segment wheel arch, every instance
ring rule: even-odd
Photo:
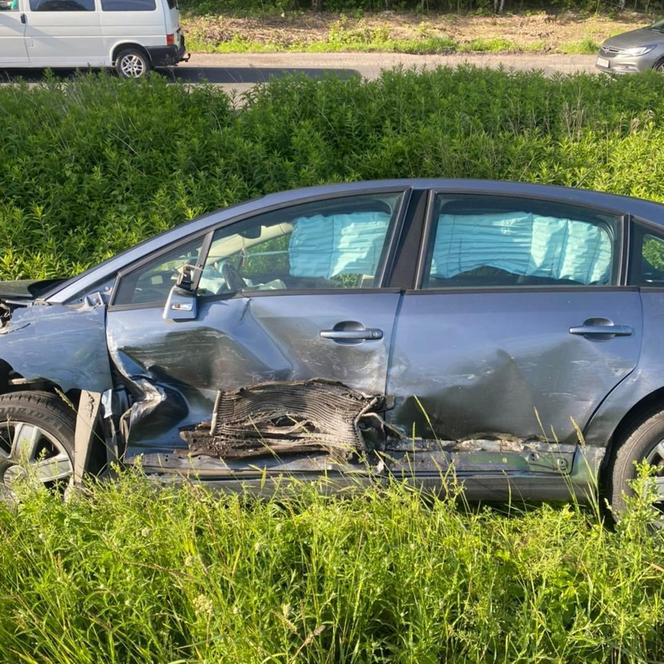
[[[120,42],[115,44],[111,50],[111,64],[114,66],[118,55],[121,50],[128,48],[134,48],[144,53],[149,62],[153,62],[149,52],[147,48],[140,44],[135,42]]]
[[[632,431],[651,416],[660,411],[664,410],[664,386],[644,396],[631,407],[618,423],[609,439],[600,469],[600,486],[605,484],[614,459],[618,450],[628,437]]]

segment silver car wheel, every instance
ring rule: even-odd
[[[147,68],[145,62],[141,56],[135,53],[128,53],[122,56],[120,62],[120,68],[122,75],[128,78],[139,78],[145,75]]]
[[[67,482],[72,478],[73,472],[72,462],[64,446],[53,436],[36,425],[24,422],[8,420],[0,429],[0,481],[9,491],[15,483],[24,479],[31,479],[50,487],[57,482]]]

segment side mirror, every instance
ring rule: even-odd
[[[195,320],[197,317],[197,297],[193,285],[193,272],[196,268],[191,265],[185,265],[180,269],[176,283],[171,289],[164,308],[162,316],[164,320],[181,321]]]

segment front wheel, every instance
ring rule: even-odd
[[[68,484],[73,476],[75,416],[58,396],[47,392],[18,392],[0,396],[0,487],[11,493],[16,482],[25,479],[33,479],[49,487]]]
[[[115,68],[118,74],[124,78],[131,78],[135,79],[144,77],[148,74],[151,68],[151,64],[149,58],[145,52],[136,48],[127,48],[120,51],[117,56],[115,62]]]
[[[654,483],[657,494],[656,507],[664,513],[664,411],[660,411],[647,419],[632,432],[617,451],[610,472],[609,494],[608,498],[615,516],[619,518],[626,508],[625,496],[634,495],[629,483],[637,477],[636,464],[645,461],[655,468]]]

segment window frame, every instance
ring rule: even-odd
[[[643,240],[645,236],[650,235],[664,242],[664,228],[661,226],[638,217],[630,217],[629,229],[630,243],[628,254],[626,268],[626,284],[631,287],[656,291],[664,291],[664,284],[660,285],[656,285],[640,284],[635,277],[636,266],[640,266],[642,257],[642,250]]]
[[[505,192],[483,191],[462,188],[451,190],[443,188],[430,188],[427,202],[421,239],[415,271],[414,287],[408,292],[427,293],[466,292],[504,292],[527,291],[568,291],[606,290],[620,288],[626,286],[626,265],[630,216],[622,210],[610,207],[600,207],[579,202],[545,196],[523,195]],[[617,230],[616,253],[613,258],[616,268],[611,284],[601,285],[579,285],[557,284],[474,286],[441,286],[433,288],[422,288],[431,248],[430,241],[435,238],[436,222],[434,218],[436,200],[439,196],[452,199],[464,196],[471,198],[500,198],[586,210],[591,214],[606,214],[615,217]]]
[[[200,302],[247,297],[270,297],[291,295],[332,294],[342,294],[363,293],[390,290],[386,285],[397,253],[401,228],[410,204],[412,188],[408,186],[400,187],[396,186],[388,188],[373,188],[352,192],[344,191],[331,194],[314,196],[269,206],[216,223],[203,230],[186,235],[131,263],[117,272],[108,306],[108,310],[163,308],[164,302],[115,304],[121,280],[145,265],[179,247],[202,237],[202,244],[194,276],[193,289],[198,289],[202,268],[205,264],[214,235],[219,230],[240,222],[281,210],[312,204],[341,199],[370,196],[387,196],[396,194],[401,196],[394,218],[388,230],[376,278],[377,285],[369,288],[319,288],[272,290],[249,290],[219,294],[197,295]]]

